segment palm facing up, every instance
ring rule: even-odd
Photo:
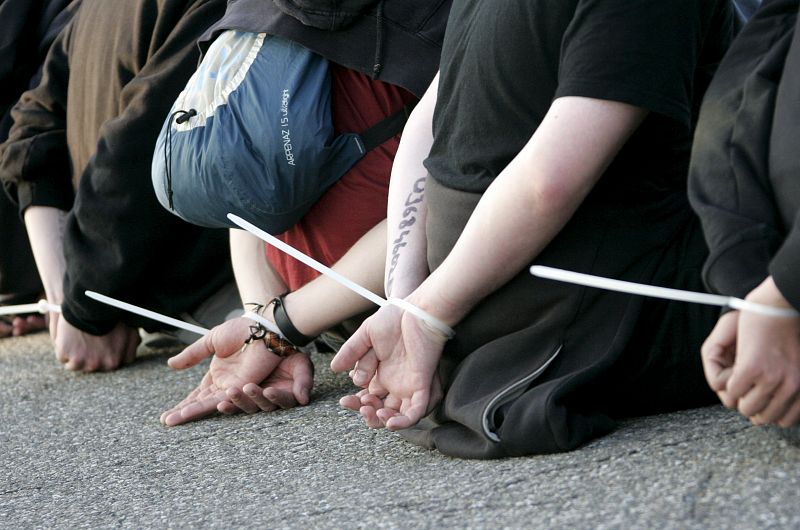
[[[446,338],[425,326],[416,318],[392,306],[386,306],[368,319],[342,348],[332,361],[331,366],[334,371],[343,371],[354,367],[350,374],[355,384],[366,388],[367,392],[343,398],[342,403],[345,407],[354,409],[358,406],[356,399],[361,405],[359,411],[371,427],[384,426],[392,430],[411,427],[433,408],[440,398],[439,386],[435,376],[437,367]]]
[[[250,383],[258,383],[267,379],[281,362],[281,358],[267,348],[263,341],[257,340],[243,348],[243,342],[250,334],[250,321],[240,318],[224,323],[168,361],[170,366],[178,369],[187,368],[195,365],[208,356],[214,355],[207,372],[196,389],[177,405],[161,415],[161,423],[171,426],[198,419],[216,411],[219,405],[228,399],[226,389],[239,389]]]

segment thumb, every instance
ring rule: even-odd
[[[353,368],[358,360],[362,358],[372,347],[372,342],[368,332],[368,326],[370,319],[367,319],[345,343],[340,349],[331,361],[331,370],[337,373],[347,371]]]
[[[214,329],[210,333],[202,337],[176,355],[168,359],[167,364],[174,369],[185,369],[197,364],[206,358],[214,354],[213,339]]]
[[[304,354],[300,353],[304,358],[297,362],[293,371],[293,380],[292,391],[297,402],[303,405],[309,404],[309,397],[310,391],[313,385],[313,366],[308,358]]]

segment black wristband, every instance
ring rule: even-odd
[[[312,341],[314,337],[309,337],[299,332],[291,321],[286,311],[283,299],[285,295],[281,295],[270,302],[274,304],[273,311],[273,316],[275,323],[286,339],[296,346],[304,346]]]

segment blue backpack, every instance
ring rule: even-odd
[[[158,138],[152,166],[152,176],[156,195],[163,206],[190,223],[213,228],[234,227],[225,215],[230,212],[252,221],[271,233],[281,233],[297,223],[320,196],[370,150],[400,132],[411,109],[410,105],[361,133],[335,134],[331,118],[329,66],[327,60],[297,44],[274,36],[229,30],[223,33],[213,42],[200,65],[174,104]]]

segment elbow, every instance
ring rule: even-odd
[[[535,205],[543,211],[556,212],[555,213],[574,210],[586,196],[591,188],[591,186],[577,186],[567,178],[559,178],[557,175],[552,177],[532,179],[528,191],[530,203]]]

